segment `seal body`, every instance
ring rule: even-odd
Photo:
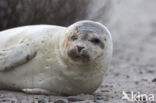
[[[101,26],[103,25],[95,22],[89,21],[81,21],[68,27],[64,27],[49,25],[37,25],[20,27],[7,30],[0,32],[0,89],[16,90],[23,91],[29,93],[49,94],[53,94],[53,93],[62,95],[63,94],[70,95],[74,95],[82,93],[92,93],[98,88],[102,81],[105,73],[108,67],[112,54],[112,40],[109,31],[105,28],[103,28],[107,31],[102,31],[99,33],[107,33],[101,35],[104,35],[103,46],[98,46],[98,44],[89,43],[88,38],[86,39],[84,37],[84,33],[90,33],[86,35],[92,35],[91,33],[97,30],[97,34],[100,30],[94,28],[99,28],[97,27],[93,28],[89,27],[91,25],[97,24]],[[74,34],[79,35],[82,37],[80,40],[73,40],[78,39],[70,36]],[[69,38],[73,38],[70,42]],[[81,49],[84,48],[84,50]]]

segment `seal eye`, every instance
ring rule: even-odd
[[[95,44],[99,44],[100,42],[100,40],[96,38],[92,38],[94,39],[91,39],[91,42]]]
[[[73,41],[78,39],[78,36],[74,35],[70,38],[73,40]]]

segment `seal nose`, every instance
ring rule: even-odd
[[[78,52],[80,53],[83,48],[84,50],[84,47],[82,46],[77,46]]]

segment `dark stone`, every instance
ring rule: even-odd
[[[84,98],[81,96],[70,96],[66,98],[69,100],[67,101],[73,101],[71,102],[80,101],[84,101]]]
[[[61,100],[57,100],[53,103],[68,103],[68,101],[66,100],[59,99]]]
[[[152,82],[156,82],[156,78],[155,77],[152,81]]]
[[[47,103],[47,101],[43,99],[41,100],[39,100],[38,103]]]

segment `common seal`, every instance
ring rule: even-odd
[[[112,53],[112,39],[110,33],[106,27],[100,23],[92,21],[87,20],[83,20],[75,23],[68,27],[64,27],[51,25],[38,25],[19,27],[7,30],[1,31],[0,34],[0,89],[19,90],[23,91],[27,93],[52,94],[54,93],[62,95],[76,95],[82,93],[92,93],[98,88],[102,81],[111,59]]]

